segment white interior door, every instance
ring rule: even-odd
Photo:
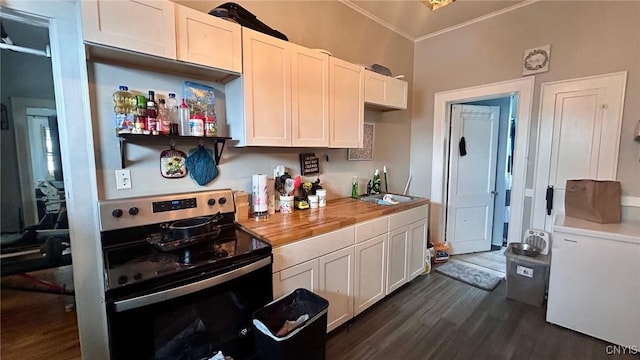
[[[551,231],[555,214],[564,214],[564,200],[566,179],[577,179],[616,180],[618,154],[626,76],[626,72],[543,84],[541,94],[541,107],[539,123],[535,192],[532,227]],[[553,200],[547,204],[547,187],[553,187]]]
[[[493,219],[496,173],[496,167],[500,108],[496,106],[453,105],[452,109],[449,164],[449,173],[446,228],[445,238],[451,249],[451,254],[458,254],[490,250]],[[464,137],[466,155],[461,154],[461,142]]]

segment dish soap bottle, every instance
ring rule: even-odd
[[[381,180],[379,172],[379,169],[376,169],[373,177],[372,192],[374,194],[380,194],[381,190]]]
[[[351,197],[355,199],[357,199],[359,198],[358,181],[358,177],[356,176],[354,176],[352,180],[352,186]]]

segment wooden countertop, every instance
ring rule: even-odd
[[[269,242],[274,248],[291,242],[326,233],[361,222],[429,204],[429,200],[425,198],[420,198],[404,203],[389,206],[381,205],[350,198],[341,198],[327,201],[327,206],[322,208],[300,210],[296,209],[290,214],[282,214],[278,212],[261,221],[257,221],[252,218],[238,222],[242,229]]]

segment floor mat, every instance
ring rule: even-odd
[[[452,278],[487,291],[491,291],[497,287],[501,280],[502,279],[498,277],[481,270],[473,268],[457,262],[449,262],[436,267],[435,271]]]

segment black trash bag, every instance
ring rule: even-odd
[[[288,39],[286,35],[270,27],[262,22],[252,13],[238,4],[231,2],[227,2],[209,11],[209,14],[221,18],[235,22],[243,26],[283,40],[288,41]]]

